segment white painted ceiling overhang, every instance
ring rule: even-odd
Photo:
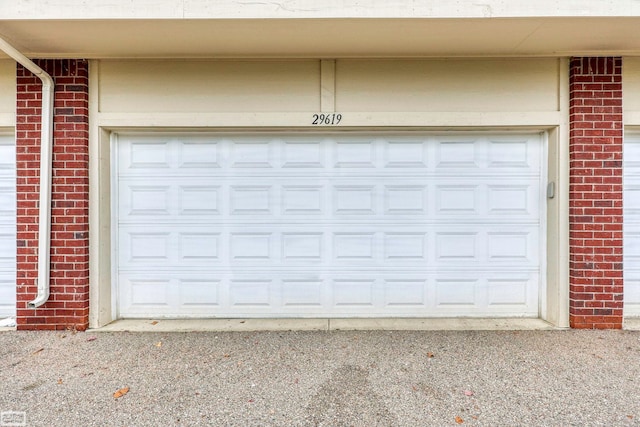
[[[321,58],[364,57],[520,57],[525,56],[640,55],[640,16],[609,17],[547,16],[538,17],[402,18],[320,18],[162,19],[8,19],[0,20],[0,35],[12,43],[26,55],[33,58]]]

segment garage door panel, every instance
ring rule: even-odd
[[[0,271],[0,318],[15,315],[16,284],[15,273],[8,271]]]
[[[402,274],[395,276],[374,277],[365,273],[336,275],[330,277],[326,274],[311,275],[303,273],[296,275],[271,272],[268,279],[262,275],[214,273],[206,274],[191,273],[178,277],[172,274],[160,275],[151,273],[143,275],[122,277],[124,286],[120,298],[130,317],[145,317],[152,310],[154,314],[175,317],[190,315],[219,316],[271,316],[275,311],[278,315],[301,317],[334,316],[386,316],[390,311],[399,316],[416,316],[416,312],[427,312],[431,316],[460,315],[461,310],[468,316],[508,315],[513,316],[535,316],[537,296],[536,276],[523,276],[523,272],[514,272],[511,277],[499,272],[487,279],[477,279],[470,273],[457,276],[419,275]]]
[[[386,184],[371,184],[371,181],[380,177],[346,178],[318,177],[235,179],[236,184],[225,184],[223,176],[199,176],[199,180],[216,184],[194,184],[193,178],[154,179],[152,184],[139,184],[140,178],[123,178],[120,183],[119,206],[121,222],[139,221],[144,218],[165,221],[178,221],[257,218],[263,220],[268,217],[271,221],[286,222],[297,216],[305,218],[309,215],[320,216],[328,220],[349,220],[384,219],[406,216],[419,216],[427,220],[445,219],[453,215],[471,220],[489,221],[495,216],[497,221],[505,222],[503,216],[509,216],[508,221],[525,220],[538,221],[540,205],[539,185],[531,178],[508,178],[509,184],[504,184],[505,178],[496,179],[474,178],[475,184],[469,184],[469,179],[439,179],[426,176],[422,178],[389,179]],[[264,185],[266,179],[273,183]]]
[[[624,164],[625,172],[628,172],[630,177],[639,173],[640,169],[640,137],[635,134],[627,134],[624,147]],[[629,184],[633,184],[632,180]]]
[[[0,318],[15,315],[16,291],[16,205],[15,147],[13,138],[5,135],[0,135]]]
[[[487,279],[488,299],[488,306],[510,308],[521,306],[526,307],[530,301],[535,300],[535,285],[532,281],[531,277],[526,276],[521,278],[501,279]]]
[[[0,177],[10,177],[15,175],[15,148],[13,138],[9,137],[5,135],[0,135]]]
[[[7,223],[14,220],[16,200],[15,195],[15,181],[12,179],[8,179],[0,178],[0,220],[3,223]]]
[[[520,230],[518,231],[493,231],[488,233],[487,240],[487,261],[491,263],[504,263],[510,265],[524,265],[537,266],[539,263],[539,242],[537,230],[528,232]]]
[[[0,226],[0,242],[3,242],[0,245],[0,271],[11,271],[16,258],[15,237],[16,234],[15,227]]]
[[[640,184],[636,185],[630,184],[625,186],[625,193],[624,206],[625,214],[629,214],[631,222],[636,222],[635,216],[640,216]],[[633,176],[629,171],[629,180],[640,179],[640,177]]]
[[[537,267],[539,263],[539,231],[533,226],[513,226],[487,225],[481,233],[474,225],[459,226],[455,225],[409,224],[403,229],[396,226],[362,224],[356,225],[316,224],[280,227],[275,233],[272,226],[246,224],[231,226],[220,223],[205,226],[162,224],[140,226],[122,225],[120,234],[119,266],[121,270],[135,269],[144,266],[180,268],[197,266],[222,268],[255,263],[271,266],[321,266],[326,269],[348,265],[374,265],[379,268],[392,268],[396,265],[411,266],[424,269],[458,264],[476,267],[480,265],[508,267]]]
[[[634,269],[633,271],[625,272],[625,315],[631,317],[636,317],[640,316],[640,293],[640,270]]]
[[[640,262],[640,230],[636,231],[630,231],[625,234],[625,241],[624,250],[625,248],[626,261],[630,262],[630,267],[637,265],[636,263]]]
[[[540,168],[539,143],[528,136],[519,138],[503,137],[499,138],[431,137],[394,136],[342,137],[336,135],[326,138],[319,136],[275,136],[267,138],[252,136],[206,137],[188,136],[189,141],[185,141],[185,136],[136,136],[134,141],[120,148],[118,157],[119,169],[122,174],[148,174],[166,176],[167,170],[171,174],[195,175],[207,171],[215,173],[225,169],[237,169],[238,176],[274,173],[278,175],[298,173],[302,170],[312,169],[329,170],[336,169],[343,173],[366,173],[368,169],[390,174],[430,170],[426,173],[455,174],[476,170],[491,169],[497,174],[529,173],[536,176]]]
[[[241,135],[121,137],[117,147],[118,157],[118,284],[120,316],[346,316],[513,315],[534,316],[538,314],[539,248],[541,241],[540,158],[543,149],[539,135],[482,137],[463,135],[268,135]],[[514,157],[506,156],[499,150],[514,151]],[[144,155],[147,144],[151,155]]]
[[[527,170],[532,171],[539,169],[539,156],[534,155],[531,150],[536,148],[531,146],[530,141],[526,139],[516,140],[507,139],[503,140],[490,140],[488,146],[488,151],[487,166],[492,169],[498,169],[502,170],[507,169]]]
[[[623,202],[624,216],[624,314],[628,317],[640,317],[640,135],[628,132],[625,136],[624,153],[624,198]]]
[[[640,316],[640,230],[640,222],[636,221],[628,224],[625,222],[624,249],[624,287],[625,309],[625,315],[630,316]],[[625,221],[630,215],[625,211]]]

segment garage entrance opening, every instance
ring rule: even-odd
[[[114,256],[117,317],[455,317],[539,317],[545,252],[544,136],[538,133],[517,134],[385,132],[351,133],[122,134],[114,136]]]

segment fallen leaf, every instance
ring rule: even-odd
[[[129,387],[125,387],[116,391],[113,395],[114,398],[117,399],[125,395],[129,392]]]
[[[161,342],[158,342],[154,345],[159,348],[162,346],[162,342],[160,341]]]
[[[633,415],[627,415],[628,420],[629,419],[633,419],[634,418]]]
[[[418,387],[414,385],[412,387],[413,391],[418,391]]]
[[[474,394],[474,392],[469,390],[465,390],[464,393],[465,396],[473,396]]]
[[[159,323],[158,321],[153,321],[152,320],[151,325],[155,325]]]
[[[43,351],[45,349],[43,348],[39,348],[39,349],[33,352],[32,354],[34,355],[39,353]]]
[[[88,342],[96,340],[98,338],[95,336],[91,336],[87,338],[86,341],[88,341]]]
[[[57,382],[57,384],[63,384],[63,381],[60,377]]]
[[[461,417],[457,416],[455,417],[455,421],[457,424],[461,424],[465,422],[464,421]]]
[[[430,352],[428,352],[427,355],[428,358],[432,358],[435,357],[434,353]]]

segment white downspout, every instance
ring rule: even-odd
[[[35,308],[41,306],[48,300],[50,293],[49,285],[50,279],[50,245],[51,223],[51,192],[52,170],[53,122],[54,91],[55,87],[52,77],[41,68],[0,37],[0,49],[39,78],[42,82],[41,133],[39,201],[38,263],[37,298],[27,303],[29,308]]]

